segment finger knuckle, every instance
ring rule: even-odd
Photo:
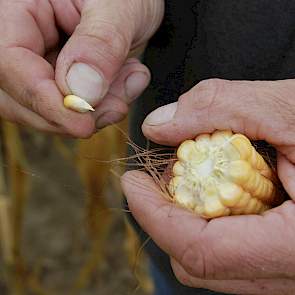
[[[208,269],[204,254],[202,253],[200,248],[194,244],[187,248],[181,260],[181,263],[186,271],[193,276],[200,278],[205,279],[208,277],[207,270]]]
[[[214,105],[217,105],[219,99],[222,99],[223,93],[227,83],[225,80],[217,79],[207,79],[209,80],[204,80],[200,82],[189,91],[182,95],[179,99],[179,103],[182,105],[189,104],[194,110],[199,111],[203,111],[206,109],[208,109]]]
[[[208,108],[213,105],[217,102],[218,97],[220,97],[222,92],[225,87],[225,83],[227,83],[223,80],[217,79],[207,79],[209,80],[204,80],[197,84],[192,90],[192,96],[195,97],[196,104],[195,104],[198,109],[201,109]]]
[[[38,82],[34,87],[24,87],[20,96],[21,103],[26,107],[32,110],[36,113],[41,115],[41,116],[47,113],[47,114],[54,113],[55,110],[51,109],[49,103],[50,99],[43,93],[42,88],[42,82]]]
[[[217,259],[212,250],[208,245],[211,244],[207,241],[203,240],[203,242],[195,243],[188,247],[183,256],[181,262],[185,270],[192,276],[197,278],[206,280],[207,279],[214,279],[218,277],[218,269],[217,265],[218,263]],[[201,246],[206,244],[207,246]]]
[[[95,45],[100,50],[97,50],[97,54],[101,55],[108,60],[120,60],[128,55],[129,50],[131,45],[129,39],[123,29],[109,22],[95,20],[86,26],[84,24],[79,25],[76,30],[77,34],[87,38],[92,39]]]

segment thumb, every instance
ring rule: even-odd
[[[56,81],[64,95],[69,94],[74,94],[81,97],[93,106],[96,106],[105,95],[127,57],[129,52],[132,47],[132,43],[136,36],[136,26],[137,18],[130,13],[135,10],[130,7],[133,1],[126,1],[118,0],[114,1],[104,0],[89,0],[84,2],[81,13],[81,21],[59,55],[56,67]]]
[[[276,109],[276,103],[268,97],[276,97],[276,94],[269,91],[281,91],[284,85],[278,84],[277,80],[272,82],[262,81],[232,81],[217,79],[210,79],[201,82],[179,98],[178,102],[172,103],[157,109],[147,116],[142,127],[145,136],[156,143],[174,146],[187,139],[193,138],[202,133],[211,133],[216,130],[230,130],[236,133],[242,133],[254,140],[265,140],[272,144],[274,140],[278,137],[279,131],[286,129],[286,123],[284,118]],[[273,123],[276,122],[275,129]]]

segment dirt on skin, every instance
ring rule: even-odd
[[[81,283],[81,268],[89,257],[92,245],[91,240],[85,226],[86,222],[85,209],[86,205],[85,192],[74,163],[65,159],[54,146],[52,137],[34,135],[27,133],[22,136],[27,161],[29,165],[24,172],[28,174],[30,179],[30,189],[25,208],[21,249],[27,271],[41,286],[40,290],[27,289],[18,294],[34,294],[65,295],[69,294],[90,295],[127,295],[131,294],[148,295],[142,288],[135,290],[138,283],[131,265],[129,264],[124,246],[126,239],[126,231],[124,223],[124,213],[119,210],[113,211],[113,222],[102,255],[103,259],[97,263],[94,271],[86,276],[87,280]],[[3,275],[3,261],[0,260],[0,295],[12,295],[16,294],[7,279]],[[120,208],[122,199],[110,186],[107,198],[111,208]],[[69,147],[74,144],[73,140],[65,141]],[[76,287],[80,279],[80,288]]]

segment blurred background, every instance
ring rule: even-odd
[[[142,245],[126,221],[122,206],[123,198],[119,183],[119,177],[124,171],[124,160],[120,166],[113,160],[126,157],[127,139],[124,133],[127,129],[127,121],[115,126],[108,127],[89,140],[81,140],[67,139],[41,133],[28,129],[24,129],[2,120],[1,125],[0,192],[0,295],[7,295],[39,294],[37,295],[80,294],[121,295],[138,294],[145,295],[152,294],[153,285],[148,273],[148,262],[142,250]]]

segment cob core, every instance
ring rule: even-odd
[[[275,201],[275,197],[276,191],[274,183],[276,178],[272,170],[268,165],[263,158],[255,149],[247,137],[241,134],[234,134],[230,131],[216,131],[212,135],[206,134],[198,136],[195,140],[186,140],[179,147],[177,151],[177,156],[178,160],[173,167],[173,176],[169,184],[169,190],[175,202],[188,209],[192,210],[198,214],[206,218],[212,218],[229,215],[250,214],[258,214],[263,212],[270,208]]]

